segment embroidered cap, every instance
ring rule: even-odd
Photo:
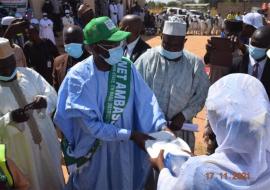
[[[171,18],[170,16],[168,21],[165,21],[163,32],[163,34],[177,36],[186,36],[186,23],[183,19],[176,16],[172,16]]]

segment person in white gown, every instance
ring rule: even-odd
[[[49,19],[47,13],[43,13],[43,18],[41,19],[39,23],[40,29],[40,38],[48,39],[52,41],[54,44],[55,45],[56,45],[55,38],[53,31],[53,24],[52,20]]]
[[[70,14],[70,10],[65,10],[65,15],[66,16],[62,17],[62,22],[64,29],[63,30],[67,29],[69,26],[73,26],[74,24],[74,19]]]
[[[109,4],[110,17],[114,24],[117,25],[118,23],[118,9],[117,5],[114,1],[110,1],[112,2]]]
[[[226,190],[250,190],[269,189],[270,183],[270,118],[269,111],[270,113],[269,100],[266,91],[262,83],[254,77],[246,74],[232,74],[224,77],[219,80],[210,87],[206,104],[209,121],[216,136],[218,147],[213,155],[207,156],[200,156],[192,157],[182,165],[178,176],[173,176],[167,168],[164,168],[162,151],[157,159],[152,160],[153,164],[160,169],[158,184],[158,190]]]
[[[117,3],[118,15],[118,21],[120,22],[124,16],[125,15],[124,12],[124,6],[122,0],[120,0],[118,4]]]
[[[54,126],[51,119],[51,115],[55,109],[57,97],[55,90],[36,72],[32,69],[21,67],[16,68],[16,64],[13,51],[8,40],[4,38],[0,38],[0,126],[0,144],[5,144],[7,148],[7,157],[11,159],[28,179],[30,184],[29,190],[46,190],[53,189],[62,190],[64,183],[63,174],[61,168],[61,152],[60,147]]]

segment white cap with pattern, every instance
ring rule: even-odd
[[[176,16],[171,16],[173,17],[169,17],[169,20],[165,22],[163,30],[163,34],[177,36],[186,36],[186,23],[183,19]]]

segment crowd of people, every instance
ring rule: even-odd
[[[187,25],[187,34],[192,35],[219,35],[224,36],[225,22],[227,20],[233,20],[244,21],[243,19],[247,12],[242,12],[244,13],[239,12],[235,13],[234,11],[229,12],[224,18],[219,14],[214,15],[216,16],[212,16],[209,11],[205,12],[200,15],[192,15],[188,13],[187,12],[185,16],[181,15],[177,15],[173,11],[169,12],[164,12],[160,14],[155,15],[151,21],[154,28],[161,28],[160,31],[162,31],[162,27],[165,20],[167,20],[171,16],[177,16],[181,17],[186,21]],[[259,10],[258,13],[258,17],[262,17],[264,23],[267,23],[267,10]]]
[[[206,53],[203,60],[185,49],[186,36],[189,32],[187,21],[171,14],[164,22],[161,33],[161,45],[151,48],[142,38],[142,32],[145,28],[145,23],[140,14],[142,10],[137,3],[132,8],[130,14],[123,13],[116,2],[110,2],[108,16],[99,16],[104,12],[96,12],[87,4],[71,5],[64,2],[62,19],[64,52],[60,52],[54,36],[56,34],[55,23],[59,17],[54,12],[50,12],[51,2],[46,0],[43,8],[43,16],[39,21],[29,15],[23,19],[10,16],[3,17],[1,21],[0,62],[0,189],[39,190],[88,190],[132,190],[137,189],[156,190],[239,190],[248,189],[253,190],[266,189],[270,186],[269,143],[270,136],[269,119],[270,73],[270,26],[265,23],[262,15],[258,13],[247,13],[240,18],[230,17],[222,21],[224,34],[220,39],[229,44],[230,51],[217,48],[215,38],[210,38],[206,46]],[[145,141],[156,140],[149,133],[165,131],[184,140],[190,148],[190,158],[182,165],[176,165],[179,169],[178,175],[174,175],[165,163],[164,151],[160,151],[158,157],[150,159],[145,147]],[[208,155],[194,156],[195,139],[194,131],[182,129],[184,125],[192,123],[192,119],[206,106],[208,123],[204,134]],[[220,65],[212,58],[220,54],[219,61],[226,55],[231,57],[226,65]],[[62,165],[66,165],[69,175],[67,184],[64,183]],[[205,72],[206,64],[211,68],[209,76]]]

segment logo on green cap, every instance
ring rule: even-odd
[[[115,24],[113,23],[111,19],[109,19],[103,23],[106,25],[109,30],[111,30],[115,28],[116,28]]]

